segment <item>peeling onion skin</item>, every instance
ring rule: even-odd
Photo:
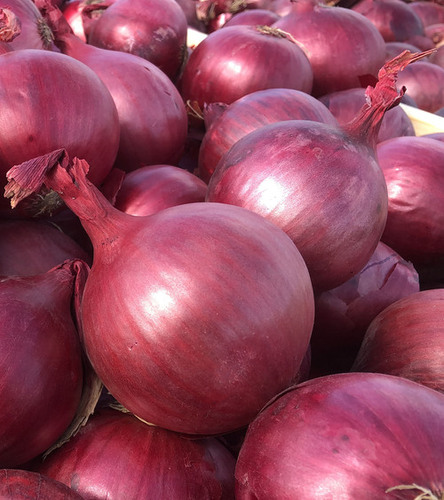
[[[294,387],[274,399],[250,425],[236,464],[236,498],[240,500],[248,499],[269,500],[296,499],[301,500],[329,500],[333,498],[344,500],[370,500],[385,498],[414,498],[422,491],[402,491],[402,486],[416,485],[430,490],[434,495],[425,498],[441,498],[444,491],[444,436],[443,427],[444,395],[407,379],[382,374],[362,373],[345,373],[316,378]]]
[[[234,499],[234,477],[235,457],[215,438],[209,438],[192,440],[170,431],[143,423],[132,415],[105,408],[97,411],[75,437],[61,448],[51,453],[46,459],[32,464],[32,469],[67,485],[87,500],[92,500],[152,498],[176,500],[190,499],[229,500]]]
[[[397,301],[385,309],[372,321],[367,330],[359,352],[352,367],[353,371],[378,372],[403,377],[444,393],[444,288],[437,288],[416,293]]]

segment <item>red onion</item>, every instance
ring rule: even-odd
[[[406,259],[412,261],[415,266],[433,263],[443,263],[444,249],[444,193],[442,187],[444,180],[444,143],[433,139],[419,136],[394,138],[379,144],[377,148],[378,161],[384,173],[388,189],[388,214],[386,227],[382,236],[382,240]]]
[[[301,48],[284,33],[267,27],[240,25],[225,28],[211,33],[193,50],[184,69],[180,84],[181,93],[185,101],[196,101],[202,109],[205,104],[216,102],[228,104],[254,91],[280,87],[296,89],[310,94],[313,75],[307,58]]]
[[[41,474],[29,471],[17,469],[2,469],[0,472],[0,494],[3,499],[8,500],[26,500],[30,499],[49,500],[82,500],[82,497],[65,485]]]
[[[74,34],[78,37],[83,41],[86,42],[86,36],[83,24],[82,15],[82,9],[84,5],[84,0],[74,0],[67,3],[62,7],[62,11],[64,16],[69,24]]]
[[[439,67],[444,69],[444,44],[437,47],[436,52],[430,55],[429,60],[432,63],[439,66]],[[444,104],[442,107],[437,110],[433,112],[440,111],[438,110],[444,108]]]
[[[183,10],[175,0],[117,0],[105,10],[102,15],[91,25],[88,37],[88,43],[101,48],[127,52],[142,57],[157,66],[173,80],[177,78],[183,64],[186,53],[187,20]]]
[[[425,31],[426,35],[430,38],[435,45],[436,46],[441,46],[444,39],[444,21],[440,23],[435,23],[427,26],[425,27]],[[442,7],[444,11],[444,4]]]
[[[50,51],[21,49],[0,56],[0,103],[4,119],[1,124],[0,172],[4,178],[6,171],[14,165],[39,155],[47,153],[58,147],[65,147],[72,154],[87,158],[90,164],[89,179],[96,184],[100,184],[108,174],[112,167],[118,150],[120,129],[116,107],[108,90],[96,74],[84,64],[68,56]],[[45,198],[38,197],[28,204],[23,205],[17,215],[35,215],[52,210],[53,194],[49,193]],[[0,212],[9,217],[13,214],[4,199],[0,207]]]
[[[250,133],[235,143],[219,162],[209,182],[207,200],[241,206],[259,214],[284,230],[291,238],[301,253],[308,267],[314,287],[317,292],[330,289],[340,285],[359,272],[368,261],[376,247],[385,225],[387,213],[387,190],[384,177],[375,157],[375,146],[381,120],[386,110],[400,101],[403,91],[398,95],[396,88],[396,73],[411,61],[422,56],[406,52],[386,65],[380,72],[381,79],[375,88],[367,88],[367,103],[353,122],[344,129],[308,120],[290,120],[265,126]]]
[[[280,17],[278,14],[270,10],[264,9],[249,9],[239,13],[235,15],[231,18],[223,25],[224,27],[238,25],[250,25],[255,26],[260,25],[265,26],[263,25],[269,26],[278,20]]]
[[[22,276],[42,274],[70,259],[80,259],[90,263],[90,257],[85,250],[70,237],[52,224],[45,221],[25,220],[0,220],[0,230],[1,234],[0,245],[0,276]]]
[[[379,242],[373,254],[366,265],[357,275],[338,287],[324,292],[315,297],[315,319],[311,342],[312,353],[311,368],[311,374],[317,376],[332,373],[349,371],[356,357],[368,326],[377,314],[394,302],[405,296],[415,293],[419,291],[419,278],[418,273],[410,262],[405,261],[402,257],[382,242]]]
[[[82,289],[77,291],[76,280],[82,277],[86,265],[80,261],[69,261],[41,275],[33,276],[1,278],[0,283],[1,323],[2,327],[0,364],[2,368],[1,398],[4,405],[0,418],[0,464],[4,467],[18,466],[34,458],[52,446],[66,430],[73,419],[80,403],[83,379],[82,357],[79,336],[71,312],[74,293],[81,293]]]
[[[394,42],[386,42],[386,60],[389,60],[395,57],[401,53],[405,50],[408,50],[413,53],[420,52],[420,49],[410,43],[404,42],[398,42],[392,41]]]
[[[166,208],[186,203],[201,202],[205,200],[207,186],[205,182],[193,174],[176,166],[164,165],[153,165],[140,168],[127,174],[117,195],[114,206],[118,209],[129,214],[139,216],[152,214]]]
[[[353,89],[348,89],[328,94],[319,98],[319,99],[332,113],[337,120],[340,126],[344,126],[354,118],[365,103],[366,97],[364,88],[355,88]],[[403,108],[398,106],[388,110],[384,115],[378,135],[378,143],[393,137],[404,136],[415,136],[415,131],[412,122]]]
[[[313,70],[314,78],[312,95],[318,96],[342,89],[366,86],[365,80],[370,75],[374,81],[385,60],[385,46],[383,38],[373,23],[363,16],[347,8],[329,6],[309,0],[301,0],[296,2],[292,12],[278,20],[273,26],[290,33],[305,52]]]
[[[14,204],[29,193],[30,185],[38,189],[35,176],[60,194],[66,203],[80,218],[94,245],[94,259],[82,299],[82,319],[86,351],[96,372],[110,392],[122,405],[142,419],[168,429],[189,434],[215,434],[229,432],[247,425],[270,398],[289,384],[299,369],[307,349],[313,324],[313,291],[306,265],[296,247],[282,230],[251,211],[229,205],[203,202],[178,205],[145,217],[130,216],[114,208],[85,176],[86,162],[75,158],[71,161],[63,149],[11,169],[6,194]]]
[[[444,106],[444,69],[438,65],[428,61],[418,61],[418,62],[406,68],[399,76],[399,85],[405,86],[409,95],[414,99],[419,108],[432,113],[440,108]]]
[[[55,34],[55,42],[63,53],[81,62],[93,70],[107,87],[116,105],[120,124],[120,142],[116,160],[113,165],[127,172],[143,166],[160,163],[177,164],[182,154],[186,138],[188,121],[185,106],[178,91],[170,79],[157,67],[145,59],[125,52],[101,49],[85,43],[73,34],[59,9],[53,8],[46,1],[45,17]]]
[[[192,440],[158,427],[146,425],[132,415],[109,409],[99,409],[74,438],[39,463],[33,465],[33,469],[70,487],[85,499],[103,500],[113,498],[167,498],[171,500],[194,499],[211,499],[231,500],[234,496],[234,476],[235,458],[223,445],[214,438]]]
[[[415,0],[406,4],[410,9],[414,11],[416,15],[420,18],[422,22],[425,27],[438,22],[440,23],[444,23],[444,6],[438,2],[432,1],[419,0]]]
[[[198,173],[202,179],[208,182],[220,159],[237,141],[251,132],[265,125],[282,121],[300,119],[318,121],[328,124],[337,125],[337,121],[326,107],[311,95],[298,90],[281,88],[256,91],[242,97],[231,104],[216,118],[211,119],[203,138],[199,153],[198,164]],[[211,105],[204,110],[205,121],[207,121],[207,114],[211,111],[213,106]]]
[[[418,498],[439,500],[444,493],[444,436],[443,427],[444,395],[412,381],[388,375],[365,373],[351,373],[332,375],[313,379],[290,389],[272,401],[250,425],[236,465],[236,499],[240,500],[253,498],[274,500],[288,498],[303,500],[357,499],[361,500]]]
[[[352,368],[355,371],[379,372],[406,378],[422,384],[438,391],[444,392],[444,288],[421,291],[400,299],[386,308],[372,321],[367,330],[360,349]]]

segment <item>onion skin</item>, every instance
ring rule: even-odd
[[[238,13],[228,20],[223,26],[224,27],[232,26],[237,25],[250,25],[255,26],[259,25],[264,26],[264,25],[269,26],[281,18],[277,13],[270,10],[264,9],[248,9]]]
[[[435,139],[420,136],[394,138],[379,144],[377,148],[377,155],[379,164],[382,168],[388,189],[388,210],[387,223],[382,236],[382,240],[406,259],[411,261],[417,267],[426,265],[443,263],[444,247],[444,195],[442,189],[444,170],[444,143]]]
[[[3,500],[27,500],[31,499],[46,500],[82,500],[82,497],[65,485],[39,473],[25,470],[15,469],[0,469],[0,495]]]
[[[0,465],[9,468],[18,466],[33,459],[53,445],[68,427],[74,417],[81,398],[83,378],[82,353],[78,332],[71,315],[71,301],[73,297],[75,276],[84,264],[79,261],[69,261],[65,264],[42,275],[35,276],[3,278],[0,282],[0,298],[2,314],[1,357],[2,377],[1,397],[4,407],[0,417]]]
[[[193,174],[178,167],[167,165],[153,165],[142,167],[127,174],[117,195],[114,205],[117,209],[129,214],[139,216],[151,215],[166,208],[186,203],[201,202],[205,200],[207,188],[206,183]]]
[[[216,118],[212,119],[205,132],[199,152],[198,161],[198,174],[204,181],[208,182],[222,156],[240,139],[250,132],[268,124],[292,119],[301,119],[317,121],[337,126],[337,121],[329,110],[311,95],[295,89],[277,88],[256,91],[248,94],[235,101],[230,105]],[[204,110],[204,116],[207,121],[208,110]]]
[[[66,55],[45,50],[22,49],[13,51],[0,57],[0,103],[4,120],[1,127],[0,162],[0,173],[4,177],[7,170],[13,166],[36,156],[47,153],[58,147],[66,147],[71,154],[87,158],[90,163],[89,179],[96,184],[100,184],[108,174],[112,167],[116,157],[119,144],[120,129],[117,112],[113,99],[105,86],[96,74],[82,63]],[[41,207],[24,206],[14,214],[4,199],[0,211],[7,217],[17,216],[26,217],[37,215]]]
[[[369,75],[376,79],[379,69],[383,66],[385,59],[385,45],[383,37],[372,23],[363,16],[349,9],[338,7],[330,7],[324,4],[308,1],[296,2],[291,12],[272,25],[273,26],[291,34],[305,52],[310,62],[314,76],[312,94],[316,97],[339,90],[363,86],[362,78]]]
[[[235,458],[225,447],[214,438],[192,440],[167,430],[145,424],[132,415],[109,409],[99,409],[73,439],[39,463],[33,464],[33,469],[69,486],[86,500],[97,500],[113,498],[135,499],[140,498],[199,499],[215,499],[228,500],[234,498],[234,476]]]
[[[62,7],[62,11],[64,16],[72,29],[74,34],[83,41],[85,42],[87,41],[86,36],[83,25],[82,16],[82,11],[84,0],[75,0],[65,3]]]
[[[444,490],[443,475],[444,454],[443,427],[444,395],[407,379],[380,374],[364,373],[335,374],[313,379],[292,388],[270,402],[248,429],[236,466],[236,498],[241,500],[250,498],[276,500],[285,498],[310,499],[372,500],[382,498],[414,498],[416,487],[408,493],[394,489],[413,484],[431,490],[436,498],[441,498]]]
[[[438,391],[444,392],[444,289],[436,289],[424,290],[397,301],[385,309],[372,321],[367,330],[359,352],[352,367],[353,371],[385,373],[412,380]]]
[[[410,9],[414,11],[416,15],[420,18],[424,26],[426,27],[433,24],[440,23],[444,23],[444,6],[437,2],[424,1],[420,0],[416,0],[407,4]]]
[[[229,104],[252,92],[269,88],[291,88],[311,94],[313,77],[310,64],[302,49],[283,33],[274,31],[268,32],[272,28],[240,25],[217,30],[206,37],[192,52],[184,68],[179,87],[184,101],[197,102],[202,109],[207,104],[218,102]]]
[[[161,69],[170,79],[175,80],[178,76],[181,70],[186,52],[187,20],[184,12],[175,0],[119,0],[110,5],[91,26],[88,35],[88,43],[100,48],[130,53],[146,59]]]

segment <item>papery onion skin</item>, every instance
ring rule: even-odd
[[[252,92],[269,88],[291,88],[311,94],[313,75],[309,61],[301,48],[281,32],[271,31],[271,27],[260,27],[240,25],[224,28],[212,33],[193,50],[184,68],[179,87],[184,101],[196,101],[202,109],[205,104],[216,102],[228,104]]]
[[[139,168],[127,174],[124,179],[121,187],[117,194],[114,206],[118,209],[129,214],[139,216],[152,214],[169,207],[179,205],[184,203],[201,202],[205,201],[207,186],[205,182],[193,174],[176,166],[166,165],[152,165]]]
[[[438,391],[444,392],[444,288],[420,291],[399,300],[386,308],[372,321],[367,330],[359,352],[352,367],[353,371],[385,373],[409,379]]]
[[[32,471],[17,469],[0,469],[0,495],[3,500],[26,500],[30,499],[49,500],[82,500],[83,498],[74,491],[62,483],[58,482],[53,479],[41,474]]]
[[[74,281],[78,266],[85,265],[78,261],[68,261],[63,265],[55,268],[42,275],[34,276],[3,278],[0,282],[0,296],[2,315],[1,354],[2,377],[1,397],[4,407],[0,417],[0,465],[10,468],[21,465],[38,456],[54,444],[65,431],[75,415],[81,397],[83,378],[82,353],[78,331],[71,315],[71,303],[74,292]]]
[[[281,18],[277,13],[270,10],[262,9],[248,9],[235,15],[224,24],[223,27],[238,25],[250,25],[254,26],[259,25],[265,25],[269,26]]]
[[[33,464],[33,469],[69,486],[85,499],[103,500],[111,498],[164,498],[179,500],[187,498],[229,500],[234,498],[234,476],[235,458],[225,447],[214,438],[191,440],[170,431],[143,423],[132,415],[105,408],[98,409],[79,433],[61,448],[56,450],[45,459]]]
[[[312,95],[316,97],[335,91],[367,85],[361,79],[370,76],[376,78],[379,69],[383,66],[385,59],[385,45],[383,37],[372,23],[362,15],[346,8],[329,6],[308,0],[301,2],[297,2],[291,13],[283,17],[272,26],[290,33],[305,52],[310,62],[314,76]]]
[[[93,71],[82,63],[66,55],[45,50],[22,49],[13,51],[0,57],[0,103],[4,120],[1,127],[0,162],[0,173],[4,177],[7,170],[13,166],[36,156],[47,153],[58,147],[66,147],[71,154],[88,158],[90,163],[89,179],[96,184],[100,184],[108,174],[112,167],[118,150],[120,131],[117,112],[113,99],[104,84]],[[3,198],[0,209],[6,217],[26,216],[23,206],[14,214]],[[40,208],[29,207],[34,217]]]
[[[329,110],[310,94],[294,89],[277,88],[256,91],[248,94],[235,101],[224,110],[223,114],[212,120],[204,134],[198,157],[198,174],[204,181],[208,182],[222,156],[229,150],[232,145],[250,132],[270,123],[292,119],[303,119],[317,121],[337,126],[337,121]],[[204,111],[205,116],[209,111]]]
[[[444,252],[444,196],[442,188],[444,172],[444,143],[435,139],[419,136],[394,138],[379,144],[377,148],[378,162],[383,171],[388,189],[388,213],[386,226],[382,236],[382,240],[406,259],[411,261],[416,266],[442,263]]]
[[[333,498],[344,500],[373,500],[377,498],[408,498],[401,487],[414,485],[429,489],[436,498],[441,498],[444,490],[443,472],[444,456],[443,425],[444,395],[407,379],[382,374],[362,373],[345,373],[316,378],[294,387],[277,397],[267,406],[250,426],[240,452],[236,467],[236,498],[240,500],[253,498],[275,500],[286,498],[329,500]],[[422,491],[413,487],[408,499]]]

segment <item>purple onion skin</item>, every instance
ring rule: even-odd
[[[374,25],[363,16],[349,9],[338,7],[330,7],[326,5],[305,2],[305,11],[301,3],[301,11],[296,7],[288,14],[272,25],[291,34],[305,51],[310,62],[314,76],[312,95],[318,97],[334,91],[363,86],[362,78],[369,75],[375,77],[385,61],[385,44],[382,36]]]
[[[88,36],[88,43],[100,48],[130,53],[146,59],[158,67],[173,81],[177,78],[181,70],[186,52],[187,22],[186,15],[178,3],[174,0],[119,0],[106,9],[103,13],[91,26]]]
[[[331,375],[310,380],[290,389],[272,401],[249,427],[236,466],[236,499],[280,500],[284,498],[310,499],[373,500],[377,498],[414,498],[421,492],[414,488],[410,491],[388,489],[412,484],[430,489],[436,498],[441,498],[444,491],[444,436],[443,427],[444,395],[407,379],[381,374],[352,373]]]
[[[315,321],[311,341],[312,358],[311,363],[311,377],[335,373],[350,371],[368,327],[373,319],[388,306],[400,299],[419,291],[420,287],[418,273],[410,262],[405,261],[400,255],[380,241],[375,251],[365,266],[357,275],[338,287],[319,294],[315,298]]]
[[[412,2],[407,4],[410,9],[413,10],[420,19],[425,27],[438,23],[444,23],[444,6],[437,2],[433,2],[420,0],[416,0]]]
[[[269,26],[281,18],[277,13],[270,10],[264,9],[247,9],[247,10],[237,13],[224,24],[223,27],[238,25],[250,25],[255,26],[260,25],[265,26],[263,25]]]
[[[205,132],[199,152],[198,163],[198,174],[204,181],[208,182],[220,159],[230,148],[238,140],[254,130],[268,124],[286,120],[303,119],[317,121],[337,126],[337,121],[330,111],[314,97],[309,94],[295,89],[278,88],[257,91],[246,95],[229,105],[221,115],[211,123]]]
[[[3,500],[28,500],[32,499],[45,500],[82,500],[83,498],[73,490],[62,483],[36,472],[18,469],[0,469],[0,495]]]
[[[416,137],[400,137],[385,141],[377,145],[377,157],[384,174],[388,189],[388,214],[382,240],[406,259],[418,266],[443,263],[444,247],[444,196],[442,188],[444,180],[444,143],[435,139],[420,136]]]
[[[0,281],[0,300],[2,313],[1,358],[2,374],[1,397],[4,407],[0,417],[0,465],[9,468],[18,466],[34,458],[54,444],[67,428],[74,416],[81,397],[83,375],[81,347],[77,330],[71,316],[71,301],[73,293],[73,272],[66,266],[60,266],[40,276],[4,278]]]
[[[43,460],[33,463],[32,469],[65,484],[86,500],[103,500],[111,498],[167,498],[172,500],[193,499],[211,499],[230,500],[234,497],[234,478],[235,458],[227,448],[214,438],[192,440],[167,430],[145,424],[132,415],[109,409],[99,409],[74,438]]]
[[[341,127],[348,123],[355,117],[366,101],[364,88],[355,88],[353,89],[348,89],[328,94],[319,98],[319,99],[331,112],[338,122]],[[415,136],[415,131],[412,122],[401,107],[397,106],[385,112],[378,135],[377,141],[381,142],[393,137],[404,136]]]
[[[356,142],[342,130],[322,123],[305,120],[291,120],[265,126],[240,139],[221,159],[209,183],[206,201],[237,205],[257,213],[278,226],[288,234],[301,253],[307,265],[315,291],[319,292],[339,286],[360,271],[367,262],[375,249],[384,229],[387,213],[387,193],[384,177],[372,151],[364,145]]]
[[[313,77],[311,66],[305,54],[299,46],[287,37],[275,33],[264,33],[264,28],[245,25],[238,25],[218,30],[212,33],[193,50],[185,66],[179,86],[183,99],[198,102],[201,108],[206,104],[217,102],[228,104],[252,92],[269,88],[291,88],[311,94]]]
[[[360,349],[352,368],[355,371],[384,373],[409,379],[444,393],[444,289],[437,288],[419,292],[400,299],[385,309],[372,321],[367,330]]]

